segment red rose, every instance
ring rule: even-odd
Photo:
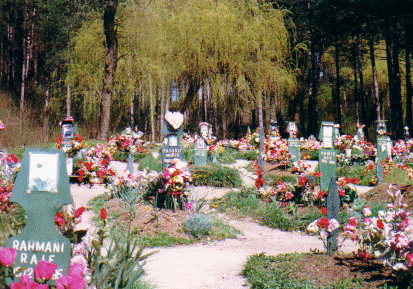
[[[321,212],[323,215],[327,215],[327,208],[326,207],[322,207],[321,210]]]

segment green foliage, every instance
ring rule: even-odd
[[[13,204],[8,212],[0,212],[0,247],[5,245],[5,244],[9,238],[20,233],[25,225],[25,211],[21,206],[17,204]]]
[[[276,185],[279,181],[286,182],[290,183],[295,184],[298,182],[298,178],[297,176],[289,175],[280,176],[273,174],[268,174],[270,175],[266,175],[265,180],[267,184],[268,185],[272,186]]]
[[[235,159],[233,154],[230,151],[224,150],[224,152],[219,154],[218,158],[217,159],[219,163],[224,164],[231,164],[235,163]]]
[[[183,150],[184,156],[184,160],[188,162],[189,163],[194,163],[195,160],[194,155],[194,149],[190,149],[184,148]]]
[[[185,232],[189,234],[198,239],[199,239],[205,236],[209,235],[210,231],[212,227],[213,223],[210,217],[204,214],[200,213],[195,213],[193,214],[187,218],[183,224],[183,228]]]
[[[221,240],[229,238],[236,238],[238,234],[242,234],[242,232],[232,226],[231,226],[221,219],[217,218],[214,218],[213,222],[212,227],[209,234],[212,238],[216,239]]]
[[[114,161],[116,161],[127,162],[129,154],[129,153],[116,150],[112,157]],[[149,154],[143,153],[133,153],[135,154],[131,154],[133,158],[134,162],[138,161],[146,157]]]
[[[202,167],[194,166],[190,167],[192,178],[193,184],[196,186],[203,186],[226,187],[237,187],[241,186],[242,182],[240,174],[237,169],[230,168],[218,165],[208,165],[210,166]]]
[[[139,160],[139,170],[143,170],[146,169],[149,171],[155,171],[159,173],[162,172],[162,161],[160,156],[159,156],[155,159],[152,154],[147,154],[146,156]]]
[[[157,247],[169,247],[178,245],[191,244],[195,241],[193,240],[181,237],[177,237],[173,236],[166,232],[160,232],[155,236],[147,236],[147,235],[136,237],[136,238],[140,244],[145,244],[145,246],[154,248]]]
[[[256,254],[249,257],[242,271],[242,275],[246,277],[252,289],[277,288],[316,288],[311,282],[307,281],[298,280],[291,276],[292,272],[300,270],[300,254],[284,254],[276,256],[269,256],[262,253],[260,254]]]
[[[279,229],[287,231],[291,230],[295,228],[295,221],[291,218],[287,217],[285,213],[284,212],[276,202],[273,202],[263,207],[260,213],[261,219],[261,223],[272,228]]]
[[[234,154],[234,158],[237,159],[251,160],[250,161],[256,160],[259,154],[260,153],[256,150],[246,150],[242,151],[236,151]]]
[[[301,159],[303,159],[306,154],[308,155],[307,158],[309,160],[318,160],[319,156],[319,151],[317,150],[308,150],[302,149],[301,151],[300,149]]]
[[[216,199],[212,200],[210,205],[216,208],[221,211],[225,211],[230,210],[235,208],[243,215],[256,214],[257,210],[261,205],[260,201],[258,198],[256,190],[251,188],[246,188],[242,187],[240,191],[232,191],[226,194],[220,199]]]

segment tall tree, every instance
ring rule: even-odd
[[[98,140],[106,140],[108,134],[110,121],[110,117],[111,103],[114,86],[116,69],[117,69],[118,53],[118,45],[117,32],[115,20],[116,13],[118,6],[118,0],[109,0],[106,5],[103,17],[104,21],[103,25],[105,38],[105,63],[103,87],[100,113],[100,128],[98,136]]]

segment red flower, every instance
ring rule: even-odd
[[[327,229],[329,225],[329,221],[328,218],[324,217],[322,218],[320,218],[317,222],[317,224],[320,228]]]
[[[11,154],[10,153],[9,158],[12,162],[17,163],[19,161],[17,157],[13,154]]]
[[[324,192],[323,191],[319,191],[318,196],[319,199],[322,199],[324,196]]]
[[[17,252],[15,249],[6,247],[0,250],[0,263],[4,266],[9,266],[9,265],[13,264],[17,254]]]
[[[106,166],[108,163],[108,161],[104,159],[101,161],[101,166],[106,167]]]
[[[82,163],[82,160],[79,160],[78,163],[78,165],[82,165],[83,161]]]
[[[307,178],[306,177],[302,177],[298,180],[298,184],[301,186],[305,186],[307,182]]]
[[[60,227],[65,225],[65,220],[63,218],[63,213],[61,212],[57,212],[55,216],[55,224],[59,226]]]
[[[322,176],[322,172],[314,172],[313,175],[315,177],[321,177]]]
[[[100,215],[101,219],[105,219],[103,220],[107,219],[107,212],[105,208],[102,208],[100,212]]]
[[[377,227],[380,229],[384,229],[384,225],[382,221],[379,219],[377,221]]]
[[[84,164],[86,167],[88,171],[92,171],[93,163],[91,162],[85,162]]]
[[[51,279],[53,276],[58,266],[58,265],[52,263],[44,260],[41,260],[36,268],[34,268],[35,277],[36,281],[41,282],[37,280],[39,279],[43,279],[42,281]]]
[[[256,186],[258,190],[265,182],[261,177],[257,177],[255,182],[255,186]]]
[[[321,210],[321,212],[323,215],[327,215],[327,208],[326,207],[322,207]]]
[[[357,178],[353,178],[349,180],[351,181],[350,182],[353,184],[359,184],[359,179]]]
[[[83,181],[83,177],[81,176],[79,176],[78,179],[79,182],[82,182]]]
[[[341,189],[338,189],[339,194],[342,198],[343,197],[346,195],[345,190],[340,188]]]
[[[74,215],[76,218],[77,218],[81,216],[85,210],[85,208],[83,207],[78,208],[75,212]]]

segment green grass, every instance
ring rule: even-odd
[[[156,236],[152,237],[153,236],[136,236],[136,238],[138,238],[140,244],[145,244],[146,247],[168,247],[185,244],[191,244],[196,242],[196,239],[190,238],[189,239],[181,237],[177,237],[173,236],[166,232],[159,232]]]
[[[241,159],[248,160],[252,161],[257,159],[258,155],[259,155],[258,150],[247,150],[243,151],[237,151],[233,152],[234,158],[237,159]]]
[[[253,255],[249,257],[242,271],[242,275],[246,277],[252,289],[277,288],[316,288],[311,282],[307,281],[294,279],[291,275],[294,271],[300,270],[300,254],[286,254],[275,256],[267,256],[262,253],[257,255]]]
[[[129,154],[130,153],[124,152],[122,152],[117,150],[113,155],[113,159],[116,161],[127,162]],[[132,155],[134,162],[138,161],[146,157],[149,154],[143,153],[134,153],[130,155]]]
[[[265,175],[265,180],[267,184],[268,185],[272,186],[276,186],[279,181],[293,183],[291,184],[296,184],[298,181],[298,177],[296,176],[285,175],[283,176],[279,176],[275,174]]]
[[[148,169],[148,171],[153,171],[153,170],[159,173],[162,172],[162,162],[161,155],[160,155],[155,159],[152,154],[147,154],[146,156],[139,160],[139,170]]]
[[[212,227],[209,235],[214,239],[219,240],[223,240],[229,238],[236,238],[238,234],[242,234],[242,232],[234,227],[228,224],[224,221],[223,220],[218,218],[214,218],[213,221]]]
[[[242,183],[241,177],[239,171],[236,169],[226,167],[218,165],[210,165],[204,167],[198,166],[194,166],[190,167],[193,183],[196,186],[203,186],[226,187],[240,187]]]

